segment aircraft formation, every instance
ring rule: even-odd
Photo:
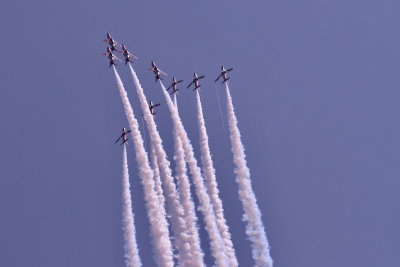
[[[107,38],[102,41],[109,43],[106,52],[101,54],[108,56],[109,62],[110,67],[114,65],[117,66],[115,62],[117,60],[123,62],[119,57],[114,54],[114,51],[120,53],[124,56],[125,60],[125,66],[128,62],[133,64],[132,58],[137,60],[137,57],[127,50],[126,46],[117,42],[113,39],[109,33],[107,33]],[[151,67],[147,68],[154,73],[156,82],[159,80],[164,80],[161,75],[167,76],[167,74],[158,67],[154,61],[151,62]],[[233,68],[225,69],[224,66],[221,66],[221,72],[215,81],[216,82],[222,77],[223,79],[221,83],[225,83],[231,78],[227,76],[227,73],[233,70]],[[193,85],[195,86],[193,90],[195,90],[201,87],[199,80],[205,78],[205,75],[198,76],[195,72],[193,79],[187,87],[188,89]],[[179,89],[177,88],[177,84],[183,82],[183,80],[177,81],[175,77],[173,77],[171,85],[166,90],[173,89],[171,93],[172,94],[176,93]],[[118,50],[117,47],[121,47],[121,50]]]
[[[108,44],[105,52],[101,54],[108,56],[109,62],[109,67],[114,66],[112,65],[118,66],[115,62],[116,60],[122,62],[124,61],[114,54],[114,51],[120,53],[124,56],[125,60],[125,64],[134,62],[130,59],[138,59],[135,55],[128,51],[125,45],[119,43],[113,39],[109,33],[106,33],[106,39],[102,40]],[[167,74],[158,67],[154,61],[152,61],[151,66],[147,69],[153,71],[155,77],[155,81],[164,80],[161,75],[167,76]],[[198,76],[198,74],[194,72],[192,80],[186,88],[190,88],[194,84],[193,92],[201,87],[199,80],[205,78],[205,75]],[[214,82],[216,82],[221,78],[223,78],[221,84],[225,83],[231,78],[227,76],[227,73],[233,70],[233,68],[225,69],[225,67],[221,65],[221,72]],[[171,85],[167,88],[168,92],[172,88],[171,95],[175,93],[180,89],[176,86],[184,80],[178,80],[173,76]],[[150,111],[153,116],[155,115],[154,108],[161,104],[154,104],[150,100],[149,107]],[[121,137],[124,141],[120,144],[123,144],[127,142],[126,135],[127,133],[125,128],[123,128],[123,132],[119,139],[116,142],[116,144]],[[121,49],[117,49],[119,46]]]
[[[116,66],[118,64],[115,64],[115,60],[122,62],[120,58],[113,54],[113,51],[117,51],[118,53],[122,53],[125,58],[125,66],[128,62],[132,63],[131,58],[137,59],[137,57],[128,51],[125,45],[117,42],[113,39],[109,33],[107,33],[107,38],[103,40],[103,41],[108,43],[109,47],[108,45],[106,52],[102,54],[108,56],[109,60],[109,66],[115,65]],[[119,50],[115,47],[121,47],[121,50]]]
[[[220,196],[203,114],[199,91],[196,92],[197,106],[197,118],[199,129],[199,141],[201,157],[201,169],[194,152],[193,147],[179,115],[170,96],[178,91],[178,85],[184,81],[173,77],[171,85],[166,89],[162,81],[167,74],[152,61],[148,69],[154,73],[155,81],[159,82],[170,112],[174,127],[173,131],[174,141],[174,158],[177,167],[174,175],[162,143],[161,137],[154,119],[156,109],[161,103],[147,102],[143,89],[131,64],[137,57],[128,51],[126,46],[117,42],[107,32],[107,38],[103,41],[109,43],[105,53],[113,70],[130,129],[123,127],[122,132],[115,142],[123,145],[123,220],[125,260],[127,266],[141,266],[135,234],[127,159],[128,133],[131,133],[140,177],[143,188],[148,217],[150,224],[154,255],[154,260],[161,266],[170,267],[174,266],[176,257],[179,266],[205,266],[204,255],[200,245],[201,240],[197,225],[196,208],[202,212],[204,225],[210,241],[210,253],[215,260],[215,266],[239,266],[227,221],[224,216],[222,200]],[[257,201],[252,188],[243,145],[238,127],[228,84],[228,75],[233,69],[222,66],[215,82],[225,83],[228,127],[238,190],[238,195],[243,207],[243,216],[246,222],[246,234],[251,243],[251,248],[255,266],[273,267],[273,262],[269,250],[269,246]],[[147,148],[122,81],[115,66],[116,61],[124,62],[115,53],[121,53],[125,59],[125,65],[129,65],[143,112],[143,132],[146,128],[144,122],[146,119],[151,148]],[[186,89],[199,90],[205,76],[194,73]],[[192,191],[198,196],[195,204],[191,196],[191,186],[196,189]]]

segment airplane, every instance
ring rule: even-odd
[[[113,65],[118,65],[116,64],[115,64],[114,60],[116,59],[120,61],[121,63],[122,61],[122,60],[113,54],[111,48],[109,47],[107,47],[107,51],[104,53],[101,54],[108,56],[109,60],[109,66],[111,67]]]
[[[219,78],[223,77],[223,82],[222,80],[221,84],[224,83],[230,79],[231,78],[227,77],[227,72],[229,72],[233,70],[233,68],[225,69],[224,66],[221,66],[221,73],[217,78],[215,81],[216,83],[219,79]]]
[[[119,43],[114,40],[108,32],[107,33],[107,38],[103,40],[103,41],[108,43],[111,49],[111,51],[113,51],[117,49],[114,47],[118,46],[122,46]]]
[[[121,136],[114,142],[116,143],[120,140],[122,139],[122,143],[119,145],[122,145],[126,143],[127,143],[128,139],[127,138],[127,134],[131,132],[131,130],[126,130],[126,128],[124,127],[122,128],[122,132]]]
[[[160,75],[162,74],[166,76],[167,76],[167,74],[157,67],[154,61],[151,62],[152,66],[153,67],[149,67],[148,70],[152,70],[155,75],[155,80],[157,83],[157,80],[163,80]]]
[[[194,90],[198,89],[201,85],[199,84],[199,80],[205,77],[205,75],[201,76],[198,77],[196,73],[194,73],[194,79],[192,81],[187,87],[188,88],[193,84],[195,84],[195,88],[192,90]]]
[[[177,88],[177,84],[182,82],[184,80],[179,80],[178,82],[174,76],[173,79],[171,86],[168,87],[167,90],[171,89],[172,88],[173,88],[173,92],[172,90],[171,95],[175,93],[180,89]]]
[[[121,52],[122,52],[125,58],[125,66],[128,62],[133,63],[130,59],[130,58],[134,58],[137,59],[137,57],[128,51],[125,45],[123,44],[122,43],[122,48]]]
[[[157,113],[154,112],[154,108],[160,105],[160,103],[156,104],[153,104],[151,100],[149,103],[149,106],[150,112],[153,116]]]

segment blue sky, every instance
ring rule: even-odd
[[[101,52],[105,51],[104,34],[109,31],[117,41],[122,42],[139,58],[133,65],[149,99],[160,104],[156,120],[170,159],[173,151],[172,125],[166,104],[151,72],[146,69],[153,59],[169,75],[167,81],[175,76],[188,84],[193,72],[206,75],[201,92],[206,124],[224,206],[241,266],[252,266],[250,246],[245,236],[241,205],[238,199],[229,140],[221,122],[226,122],[224,88],[214,83],[221,65],[233,68],[230,86],[256,194],[270,243],[275,266],[398,266],[397,251],[399,216],[399,111],[399,3],[395,1],[251,1],[117,1],[4,1],[0,3],[1,58],[0,123],[1,132],[0,145],[0,266],[124,266],[121,213],[121,147],[113,144],[126,120],[113,74]],[[148,224],[132,146],[128,150],[135,217],[140,253],[144,266],[153,266]],[[195,95],[182,87],[178,100],[183,121],[198,155]],[[129,70],[122,65],[117,68],[126,87],[137,117],[142,116]],[[208,256],[207,235],[202,231],[204,250]],[[222,105],[223,117],[219,113],[217,91]]]

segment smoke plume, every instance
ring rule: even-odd
[[[124,245],[125,255],[125,260],[126,266],[133,267],[138,267],[142,265],[138,252],[138,248],[136,240],[136,233],[134,223],[134,215],[132,209],[131,193],[130,189],[129,174],[128,170],[127,157],[126,147],[125,144],[123,149],[122,172],[122,198],[123,210],[122,208],[123,216]]]
[[[164,208],[159,204],[159,199],[155,191],[155,184],[153,178],[153,173],[149,163],[147,154],[144,149],[142,137],[138,127],[138,123],[135,117],[127,95],[127,93],[119,76],[114,66],[113,68],[120,94],[131,131],[133,142],[135,147],[136,159],[138,164],[139,174],[144,188],[144,192],[148,216],[151,226],[151,231],[154,242],[156,263],[160,266],[170,267],[174,266],[172,248],[169,237],[168,224],[165,217],[160,210]]]
[[[257,267],[273,267],[273,261],[270,255],[269,249],[270,249],[263,224],[261,218],[261,213],[258,207],[255,195],[252,188],[250,177],[250,172],[248,168],[239,130],[237,124],[237,120],[235,115],[231,97],[227,83],[226,84],[227,108],[229,129],[234,163],[235,167],[234,171],[236,175],[236,180],[239,186],[239,198],[243,205],[244,213],[243,220],[247,222],[246,229],[246,233],[251,242],[252,250],[252,255]]]
[[[201,159],[203,168],[203,172],[206,183],[207,190],[210,196],[211,201],[213,206],[216,219],[216,222],[227,252],[231,267],[238,266],[238,262],[235,253],[228,226],[224,217],[224,212],[222,202],[219,196],[218,184],[217,183],[215,171],[212,160],[209,145],[208,137],[203,114],[199,91],[196,91],[196,95],[198,116],[198,122],[200,142],[201,155]]]
[[[176,165],[176,177],[180,194],[180,198],[185,212],[186,222],[190,237],[190,248],[192,252],[193,258],[191,262],[190,266],[204,266],[203,258],[204,254],[201,249],[199,235],[197,225],[197,219],[195,211],[195,206],[193,201],[191,197],[190,182],[187,173],[185,157],[184,152],[178,129],[174,122],[173,128],[174,144],[175,142],[174,149],[175,153],[174,158]],[[177,113],[178,111],[177,106],[176,95],[174,95],[174,103]]]
[[[218,230],[214,213],[209,196],[205,187],[203,177],[201,176],[201,172],[194,154],[192,146],[178,114],[162,82],[160,81],[161,87],[171,113],[174,125],[176,125],[180,136],[189,168],[200,204],[199,208],[202,212],[204,216],[206,228],[210,238],[211,246],[211,251],[215,259],[218,266],[229,266],[228,258],[225,251],[223,242]]]
[[[154,118],[149,109],[148,103],[143,91],[143,89],[135,72],[130,63],[129,65],[130,69],[139,98],[144,115],[145,121],[146,119],[149,134],[152,148],[154,149],[163,182],[163,187],[167,204],[167,210],[171,220],[171,224],[174,234],[175,245],[178,251],[178,258],[181,264],[185,265],[186,260],[191,257],[190,252],[185,244],[189,242],[184,215],[184,211],[180,203],[178,194],[170,166],[170,162],[168,161],[166,153],[163,147],[161,138],[157,129]]]

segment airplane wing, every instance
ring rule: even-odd
[[[122,45],[114,40],[113,39],[113,43],[118,46],[122,47]]]
[[[229,69],[225,70],[228,72],[233,70],[233,68],[231,68]]]
[[[132,57],[136,59],[138,59],[136,56],[129,52],[127,53]]]
[[[161,106],[160,105],[160,103],[156,104],[154,104],[153,107]]]
[[[216,83],[219,79],[220,78],[224,75],[221,73],[217,78],[215,81]]]
[[[131,131],[132,130],[128,130],[127,133],[130,133]]]
[[[201,79],[205,77],[205,75],[198,77],[198,79]]]
[[[167,88],[167,91],[173,87],[173,84]]]
[[[158,69],[160,73],[164,74],[166,76],[168,75],[163,71],[159,69]]]
[[[115,142],[116,143],[122,138],[122,134]]]
[[[188,88],[194,83],[194,79],[187,87]]]
[[[121,62],[123,61],[118,57],[114,55],[113,54],[114,59],[116,59]]]
[[[179,83],[183,82],[183,80],[179,80],[179,81],[176,82]]]

